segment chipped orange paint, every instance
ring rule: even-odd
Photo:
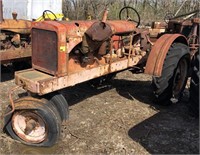
[[[90,68],[78,68],[81,70],[78,70],[78,71],[65,76],[57,77],[47,74],[41,72],[36,70],[32,69],[16,72],[15,73],[15,83],[18,85],[22,84],[23,80],[24,88],[34,93],[41,95],[49,93],[66,87],[73,86],[79,83],[83,82],[108,74],[112,72],[115,72],[123,70],[135,65],[142,59],[142,56],[139,56],[137,57],[130,58],[129,65],[128,64],[128,59],[117,61],[112,63],[111,66],[108,64],[100,65],[96,67]]]
[[[164,60],[168,51],[169,51],[170,46],[174,43],[172,42],[181,42],[188,45],[187,40],[184,35],[178,34],[166,34],[162,36],[161,36],[156,42],[151,50],[146,64],[145,73],[148,74],[156,76],[161,76],[162,72],[162,71]]]
[[[67,67],[69,56],[69,55],[65,53],[70,53],[75,46],[82,42],[82,37],[87,29],[93,24],[97,21],[69,21],[71,22],[65,21],[58,22],[52,21],[45,21],[37,23],[33,23],[33,29],[38,29],[52,32],[56,32],[57,36],[57,56],[58,54],[57,67],[58,67],[56,72],[46,69],[46,67],[41,67],[45,65],[48,60],[44,61],[42,65],[40,60],[40,65],[36,65],[38,64],[37,51],[38,47],[37,49],[38,44],[34,42],[32,44],[33,63],[33,67],[37,69],[42,70],[50,74],[51,74],[55,75],[59,77],[68,74],[67,71]],[[129,21],[123,21],[118,20],[114,21],[106,21],[106,23],[110,25],[114,34],[121,34],[133,32],[136,27],[134,26],[136,25]],[[46,45],[40,45],[42,46],[46,46],[47,49],[49,45],[48,44]],[[32,33],[33,41],[34,39],[34,33]],[[42,37],[40,38],[44,37],[46,36],[40,36]]]

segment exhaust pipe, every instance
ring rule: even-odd
[[[3,21],[3,7],[2,0],[0,0],[0,23],[4,22]]]
[[[103,18],[102,17],[102,22],[104,22],[105,23],[107,19],[109,9],[107,7],[104,11]]]

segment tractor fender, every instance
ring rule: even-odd
[[[149,74],[155,76],[160,77],[162,73],[163,65],[165,58],[172,44],[176,42],[182,43],[188,45],[188,43],[186,37],[180,34],[164,34],[157,40],[152,48],[148,57],[145,69],[145,74]]]

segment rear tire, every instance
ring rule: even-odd
[[[195,54],[192,68],[192,72],[190,84],[190,110],[193,116],[194,115],[196,117],[200,116],[199,115],[199,78],[200,74],[199,69],[199,62],[200,58],[199,56],[199,52]]]
[[[156,103],[162,105],[169,105],[169,104],[178,102],[181,96],[186,84],[188,77],[188,73],[190,61],[190,57],[189,50],[188,46],[181,43],[173,43],[168,52],[164,61],[162,73],[161,77],[153,77],[152,85],[156,99]]]

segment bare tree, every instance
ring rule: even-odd
[[[155,20],[160,20],[161,22],[166,14],[166,13],[170,12],[174,14],[175,14],[185,0],[63,0],[63,13],[70,19],[87,19],[89,15],[92,19],[101,19],[102,14],[106,6],[110,9],[108,18],[111,19],[119,19],[119,13],[120,9],[124,6],[130,6],[135,8],[139,13],[141,17],[142,23],[144,23],[151,22]],[[199,4],[200,4],[199,0],[187,0],[186,4],[183,7],[180,11],[179,14],[181,14],[198,9],[199,9]]]

